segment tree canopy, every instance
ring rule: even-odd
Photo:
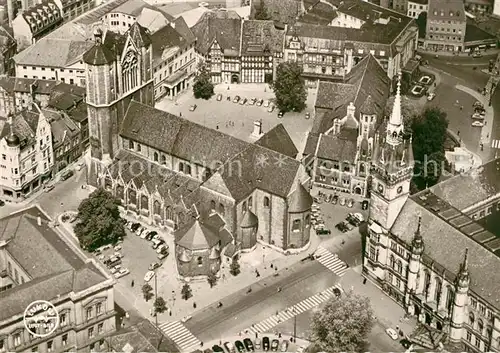
[[[446,112],[436,107],[424,109],[422,114],[414,117],[411,126],[413,133],[413,152],[415,161],[414,180],[415,185],[421,190],[437,183],[442,173],[442,168],[446,165],[445,152],[445,143],[447,136],[448,121]]]
[[[205,63],[201,63],[198,67],[198,71],[194,79],[193,90],[194,95],[196,99],[203,99],[207,100],[211,98],[214,94],[214,86],[211,80],[211,75],[209,69]]]
[[[76,223],[74,230],[82,248],[92,251],[101,246],[115,243],[126,235],[124,226],[124,222],[120,215],[119,209],[120,201],[110,193],[101,188],[96,190],[86,199],[79,205]]]
[[[419,38],[425,38],[426,34],[427,13],[428,12],[421,12],[416,20],[416,22],[418,26],[419,34]]]
[[[366,339],[373,326],[373,312],[368,298],[357,295],[352,292],[343,297],[330,299],[322,309],[315,312],[312,319],[311,328],[311,332],[312,352],[359,352],[366,351],[367,344]]]
[[[304,80],[301,75],[303,71],[302,66],[295,62],[286,62],[280,64],[277,69],[276,79],[271,85],[275,93],[276,99],[276,104],[280,111],[285,112],[293,111],[300,112],[306,107],[305,101],[306,103],[307,94]]]
[[[266,5],[265,5],[263,0],[261,0],[260,3],[260,5],[257,10],[254,17],[255,17],[256,20],[270,20],[271,18]]]

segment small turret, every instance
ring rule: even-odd
[[[20,145],[20,141],[19,137],[15,134],[12,127],[13,123],[13,119],[12,114],[9,114],[8,118],[8,122],[10,131],[9,135],[5,138],[8,147],[16,147]]]
[[[421,216],[420,218],[419,216],[418,221],[417,229],[414,235],[411,245],[412,249],[412,253],[416,255],[422,255],[422,254],[424,250],[424,242],[420,232],[421,226]]]
[[[470,283],[470,277],[468,269],[468,247],[465,251],[463,263],[461,264],[459,273],[457,279],[457,285],[461,288],[468,288]]]

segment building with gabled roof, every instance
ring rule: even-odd
[[[369,55],[360,61],[346,77],[343,82],[336,83],[320,81],[317,90],[313,126],[308,136],[304,152],[304,156],[312,173],[314,184],[327,189],[365,195],[369,192],[369,168],[367,164],[371,159],[375,145],[375,136],[383,122],[383,112],[390,94],[391,82],[384,70],[373,56]]]
[[[37,206],[32,206],[0,219],[0,287],[2,291],[0,298],[0,346],[7,351],[42,350],[69,350],[80,352],[97,349],[105,349],[104,337],[115,331],[115,317],[113,288],[115,281],[100,264],[86,257],[79,249],[64,238],[55,227],[53,220],[49,218],[43,210]],[[27,330],[23,319],[25,311],[31,303],[38,300],[46,300],[54,305],[59,316],[59,328],[47,336],[35,339]]]

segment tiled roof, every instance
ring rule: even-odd
[[[301,0],[262,0],[262,2],[266,8],[268,13],[273,21],[277,21],[286,24],[291,24],[295,23],[296,19],[300,12],[301,6]],[[251,14],[250,18],[254,18],[255,14],[257,10],[261,5],[261,1],[252,1],[252,5]]]
[[[462,21],[466,21],[464,2],[460,0],[429,0],[428,17],[430,19],[447,20]]]
[[[343,139],[338,136],[330,135],[321,135],[319,140],[318,145],[316,156],[318,159],[322,159],[342,162],[347,161],[352,162],[355,158],[357,150],[357,145],[355,140]]]
[[[36,132],[38,124],[39,116],[39,111],[34,111],[24,110],[12,117],[12,125],[11,127],[6,118],[0,118],[0,139],[5,137],[9,135],[12,131],[19,139],[21,143],[21,148],[30,143],[33,142]]]
[[[15,77],[6,76],[2,76],[0,79],[0,85],[3,89],[12,94],[14,92],[26,93],[30,93],[32,88],[34,89],[34,93],[38,94],[49,95],[54,89],[58,82],[53,80],[49,80],[35,79]]]
[[[458,175],[437,184],[430,188],[433,193],[456,208],[462,211],[492,196],[500,193],[500,159],[497,159],[483,165],[478,169],[470,171],[470,173]]]
[[[306,10],[306,14],[299,18],[299,22],[303,23],[321,25],[327,25],[331,23],[333,19],[337,18],[337,13],[333,6],[328,3],[322,2],[317,2],[310,10]]]
[[[279,53],[284,51],[285,31],[276,28],[273,21],[245,20],[242,26],[241,55],[254,55],[256,54],[261,55],[265,52],[271,53]]]
[[[258,225],[258,218],[251,210],[247,210],[244,215],[240,223],[240,227],[242,228],[246,228],[257,227]]]
[[[232,51],[239,54],[240,50],[241,26],[241,19],[228,19],[215,17],[212,12],[206,12],[192,29],[197,39],[197,48],[201,53],[206,54],[215,40],[217,42],[223,51]]]
[[[157,65],[165,61],[162,59],[164,51],[169,49],[178,47],[180,49],[186,46],[191,44],[194,40],[193,39],[194,35],[191,34],[193,37],[189,36],[190,31],[187,27],[183,29],[188,36],[188,38],[186,38],[179,32],[177,24],[174,29],[170,24],[164,27],[153,34],[152,34],[151,38],[152,44],[154,65]],[[182,22],[185,24],[184,19],[180,18],[175,22]]]
[[[307,155],[314,154],[316,150],[317,145],[319,138],[319,134],[309,133],[308,136],[306,143],[306,145],[303,152],[303,155]]]
[[[260,139],[255,142],[255,144],[262,146],[280,153],[292,158],[295,158],[298,152],[298,151],[291,138],[284,126],[280,123],[263,135]]]
[[[85,104],[83,100],[85,96],[86,92],[85,88],[60,82],[56,85],[51,92],[49,101],[48,106],[55,108],[60,110],[67,111],[75,107],[80,104]]]
[[[466,23],[466,29],[464,42],[480,41],[489,40],[495,41],[496,40],[496,36],[492,34],[487,32],[475,25],[470,23]]]
[[[54,1],[50,0],[43,0],[42,2],[31,7],[22,12],[22,15],[28,25],[31,29],[31,32],[35,35],[54,25],[63,21],[63,18],[61,14],[61,11]]]
[[[290,195],[288,202],[288,211],[292,213],[299,213],[304,212],[311,209],[313,202],[313,198],[303,185],[299,181],[295,189]]]
[[[390,232],[410,245],[416,229],[417,217],[422,217],[420,232],[423,238],[425,246],[425,254],[452,273],[456,272],[463,260],[465,249],[468,249],[468,267],[470,275],[470,290],[494,307],[500,310],[500,271],[500,259],[494,254],[424,206],[417,201],[420,193],[407,199]]]
[[[157,9],[143,8],[136,20],[140,25],[148,29],[152,33],[157,31],[172,22],[172,20],[167,19],[165,14]],[[172,19],[172,16],[168,15],[168,18]]]
[[[196,39],[196,37],[187,24],[183,17],[179,17],[174,20],[174,24],[175,28],[188,43],[193,43]]]
[[[210,12],[210,10],[204,7],[196,7],[192,9],[184,12],[179,15],[179,17],[182,17],[185,21],[189,28],[192,28],[202,19],[205,14]]]
[[[220,239],[218,235],[218,230],[213,229],[199,220],[196,219],[183,229],[178,230],[175,236],[176,240],[176,244],[184,248],[191,250],[201,250],[211,248],[217,244]]]
[[[135,45],[139,48],[143,47],[147,47],[151,44],[151,40],[149,31],[138,23],[139,22],[134,22],[134,23],[130,28],[128,32],[128,34]]]
[[[113,9],[110,13],[120,13],[131,16],[135,17],[139,16],[144,8],[147,8],[151,6],[143,0],[129,0],[124,3]]]
[[[427,5],[429,1],[430,0],[409,0],[409,2],[423,5]]]
[[[65,114],[54,111],[52,115],[54,118],[50,119],[51,130],[53,141],[53,145],[55,149],[59,144],[65,141],[65,139],[71,139],[75,136],[80,134],[80,129],[74,121],[70,117]],[[43,112],[46,114],[47,109]]]

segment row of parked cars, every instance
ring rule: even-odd
[[[94,251],[94,253],[97,257],[110,271],[116,278],[120,278],[125,276],[129,274],[130,272],[128,268],[122,266],[122,258],[125,256],[121,253],[122,247],[121,245],[122,241],[121,239],[118,243],[113,246],[111,245],[106,245]],[[111,252],[110,256],[105,254],[106,252]]]
[[[266,110],[270,113],[271,113],[275,110],[275,106],[274,103],[269,100],[260,99],[254,98],[250,98],[250,99],[236,95],[232,100],[232,102],[236,104],[253,106],[253,105],[257,106],[261,106],[268,109]],[[222,94],[217,95],[217,100],[220,101],[222,100]],[[231,100],[231,96],[227,96],[227,100]]]
[[[326,229],[325,223],[322,217],[320,208],[318,204],[317,203],[313,203],[312,207],[311,218],[311,223],[316,232],[316,234],[320,235],[324,235],[331,234],[331,232],[327,227]]]
[[[234,342],[234,346],[231,342],[225,342],[223,346],[215,345],[210,349],[205,350],[204,353],[236,353],[253,352],[255,351],[260,352],[264,351],[266,352],[270,351],[277,352],[279,351],[284,352],[288,351],[289,342],[286,340],[273,339],[272,340],[266,336],[261,339],[257,337],[253,342],[250,338],[246,338],[242,340],[238,340]],[[302,346],[297,352],[301,353],[305,350]]]
[[[360,226],[365,220],[362,214],[360,213],[349,213],[344,221],[338,223],[335,227],[339,230],[344,233],[348,231],[353,230],[355,226],[356,227]]]

